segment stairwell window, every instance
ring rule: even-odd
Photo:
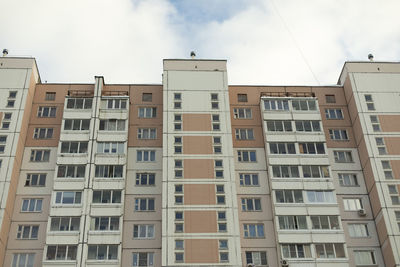
[[[48,162],[50,157],[50,150],[31,150],[30,161],[33,162]]]
[[[153,107],[140,107],[138,111],[138,117],[141,118],[155,118],[157,115],[157,108]]]
[[[56,117],[56,112],[57,108],[56,107],[46,106],[40,106],[38,109],[37,117],[46,118],[52,118]]]
[[[240,173],[239,176],[240,182],[240,186],[249,186],[247,187],[254,186],[259,186],[259,178],[257,173]]]
[[[353,161],[353,159],[351,151],[334,151],[334,159],[336,163],[352,163]]]
[[[261,211],[261,199],[257,198],[241,198],[242,211]]]
[[[256,151],[252,151],[240,150],[236,153],[238,153],[238,161],[241,162],[256,162]]]
[[[133,256],[133,261],[132,266],[143,266],[150,267],[154,266],[154,253],[150,252],[136,252],[132,254]]]
[[[23,199],[21,210],[21,212],[40,212],[42,211],[42,207],[43,199],[32,198],[30,199]]]
[[[156,139],[156,128],[138,128],[137,137],[139,139]]]
[[[154,224],[135,224],[133,228],[133,239],[153,239],[154,237]]]
[[[138,150],[137,153],[137,162],[155,162],[155,150]]]
[[[46,173],[30,173],[26,175],[28,176],[27,177],[25,182],[25,186],[36,187],[44,187],[46,182]]]
[[[253,129],[237,128],[239,129],[235,129],[235,136],[237,140],[254,140],[254,134]]]
[[[245,252],[246,256],[246,264],[253,264],[257,266],[266,266],[268,265],[267,258],[267,252],[263,251],[247,251]]]
[[[362,200],[359,198],[345,198],[343,199],[344,209],[346,211],[359,211],[357,210],[363,209]]]
[[[353,173],[339,173],[338,176],[340,185],[344,187],[346,187],[359,186],[357,178],[357,175]]]
[[[343,119],[343,113],[341,109],[325,109],[325,115],[326,119],[335,119],[339,120]]]
[[[252,112],[251,108],[234,108],[233,110],[235,120],[236,119],[252,119]]]
[[[17,239],[33,240],[38,239],[38,235],[39,227],[38,225],[19,225],[17,231]]]
[[[340,141],[347,141],[349,140],[347,130],[339,129],[329,129],[329,135],[331,140]]]
[[[12,266],[24,267],[34,267],[34,265],[35,253],[14,253],[13,255]]]
[[[363,250],[365,251],[354,251],[354,255],[355,261],[356,266],[375,265],[376,263],[377,265],[375,256],[374,251]]]
[[[135,198],[135,211],[154,211],[155,209],[155,199],[153,198]]]
[[[155,184],[155,173],[137,173],[136,176],[136,186],[154,186]]]
[[[368,225],[363,223],[359,223],[355,224],[348,224],[348,228],[350,237],[355,238],[360,238],[367,237],[369,236]]]
[[[264,224],[243,224],[244,232],[244,238],[264,238]]]
[[[33,138],[36,139],[51,139],[53,136],[54,128],[35,128],[34,130],[34,134]]]

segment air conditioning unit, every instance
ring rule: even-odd
[[[284,267],[288,267],[289,265],[288,261],[286,260],[281,260],[281,266]]]
[[[366,216],[367,215],[365,209],[359,209],[358,212],[359,216]]]
[[[255,265],[253,264],[247,264],[247,267],[255,267]]]

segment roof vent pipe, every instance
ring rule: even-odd
[[[372,54],[368,54],[368,59],[371,61],[373,61],[374,57]]]
[[[8,49],[3,49],[3,57],[6,57],[8,54]]]
[[[191,51],[190,55],[193,60],[196,56],[195,52],[193,51]]]

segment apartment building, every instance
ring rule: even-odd
[[[0,260],[6,266],[254,266],[286,267],[400,266],[400,76],[400,64],[392,62],[346,62],[336,86],[264,86],[228,85],[226,60],[174,59],[164,60],[163,84],[107,84],[100,75],[92,84],[59,84],[41,83],[35,59],[3,57],[0,61],[0,158],[1,203]]]

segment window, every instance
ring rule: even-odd
[[[352,198],[348,199],[343,199],[344,206],[344,210],[347,211],[357,211],[363,208],[362,201],[361,199],[357,198]]]
[[[386,155],[387,153],[386,147],[385,145],[384,138],[377,138],[379,137],[375,138],[376,143],[378,150],[379,155]]]
[[[320,122],[318,121],[305,120],[301,120],[299,121],[295,121],[296,131],[303,132],[320,132],[321,130]]]
[[[264,106],[265,110],[289,110],[289,107],[288,100],[287,100],[268,99],[264,100]]]
[[[374,103],[372,97],[372,95],[368,94],[366,95],[364,95],[367,106],[367,109],[370,110],[375,110]]]
[[[38,109],[37,117],[56,117],[56,109],[58,108],[54,107],[44,106],[40,106]]]
[[[328,166],[312,165],[303,165],[302,167],[303,173],[303,177],[306,178],[329,178],[330,176],[329,172],[329,168]]]
[[[184,240],[175,240],[175,249],[178,250],[183,250],[184,248]]]
[[[155,184],[155,173],[137,173],[136,176],[136,185],[139,186],[154,186]]]
[[[222,153],[222,146],[221,137],[219,136],[214,136],[213,139],[213,150],[215,154],[218,154]]]
[[[88,149],[88,142],[80,141],[82,142],[61,142],[61,153],[87,153]]]
[[[240,185],[243,186],[259,186],[259,179],[258,174],[246,173],[240,173],[239,175],[240,181]]]
[[[10,125],[10,122],[3,122],[2,125],[2,129],[9,129]]]
[[[182,178],[183,176],[183,161],[181,160],[175,160],[175,178]]]
[[[218,232],[227,232],[227,223],[224,223],[218,222]]]
[[[67,101],[67,109],[91,109],[92,107],[92,98],[68,98]]]
[[[343,119],[343,114],[341,109],[325,109],[325,115],[326,119]]]
[[[179,211],[176,211],[175,214],[175,220],[183,220],[183,212]]]
[[[219,120],[220,122],[219,115],[217,114],[212,114],[212,130],[215,131],[219,131],[220,129],[220,125]]]
[[[273,177],[284,178],[296,178],[300,177],[299,172],[299,167],[294,165],[273,165],[272,168],[272,173]]]
[[[273,154],[296,154],[295,144],[293,143],[269,143],[270,153]]]
[[[325,95],[326,104],[327,103],[336,103],[335,95]]]
[[[92,217],[91,220],[91,225],[90,230],[99,231],[118,231],[119,229],[119,222],[120,218],[118,217]]]
[[[183,231],[183,223],[175,223],[175,232],[178,233],[182,233]]]
[[[156,139],[156,128],[138,128],[137,134],[137,138],[140,139]]]
[[[338,216],[333,216],[322,215],[318,216],[310,216],[311,221],[313,230],[336,230],[340,229]]]
[[[154,211],[155,209],[155,199],[153,198],[135,198],[135,211]]]
[[[400,199],[399,192],[397,186],[399,185],[388,185],[388,189],[389,193],[392,203],[392,205],[400,205]]]
[[[267,260],[267,253],[264,251],[253,251],[251,252],[247,251],[245,252],[246,256],[246,264],[252,264],[256,266],[266,266],[268,265]]]
[[[316,257],[319,258],[345,258],[344,246],[340,243],[324,243],[320,244],[315,244],[316,253]]]
[[[258,198],[241,198],[242,210],[243,211],[261,211],[261,200]]]
[[[20,225],[18,226],[17,235],[17,239],[38,239],[38,235],[39,227],[38,225]]]
[[[50,231],[79,231],[80,225],[80,217],[52,217],[51,220]]]
[[[221,252],[219,253],[220,257],[220,262],[228,262],[229,260],[229,253],[227,252]]]
[[[49,245],[47,248],[46,260],[59,260],[63,261],[68,260],[76,260],[77,252],[77,246],[75,245]]]
[[[342,141],[348,141],[349,139],[348,137],[347,130],[339,129],[329,129],[329,135],[331,140]]]
[[[118,259],[118,245],[88,245],[88,260],[114,260]]]
[[[25,186],[37,187],[41,187],[45,186],[46,180],[46,173],[30,173],[26,175],[28,176],[27,177],[25,182]]]
[[[310,245],[308,244],[281,244],[282,254],[283,258],[310,258],[311,256],[311,252]]]
[[[273,120],[270,120],[266,121],[267,130],[273,132],[292,132],[292,126],[291,121]]]
[[[248,102],[247,94],[239,94],[237,95],[238,99],[238,102]]]
[[[123,169],[124,165],[96,165],[95,168],[95,177],[98,178],[122,178],[123,176]]]
[[[336,203],[333,191],[313,191],[309,190],[311,191],[306,191],[307,198],[307,202],[312,203]]]
[[[358,186],[359,184],[358,185],[357,175],[352,173],[339,173],[338,176],[340,185],[345,187]]]
[[[57,193],[56,191],[55,204],[68,204],[66,205],[73,204],[80,204],[81,202],[82,192],[76,191],[58,191]]]
[[[278,216],[279,226],[280,229],[283,230],[296,230],[307,229],[307,227],[306,216],[295,216],[290,215],[286,216]]]
[[[93,193],[93,197],[92,201],[93,203],[110,204],[120,204],[121,202],[121,190],[94,190]]]
[[[364,237],[368,237],[369,235],[368,227],[367,224],[348,224],[349,233],[350,237],[357,238]]]
[[[376,263],[376,261],[375,256],[373,251],[354,251],[355,263],[357,265],[363,265],[361,266],[368,265],[375,265]]]
[[[320,142],[314,143],[315,142],[311,142],[307,143],[299,143],[299,150],[300,154],[325,154],[325,152],[324,143]]]
[[[89,130],[90,124],[90,119],[65,119],[64,126],[64,130],[76,130],[78,131]]]
[[[133,238],[136,239],[153,239],[154,237],[154,225],[152,224],[141,224],[139,225],[134,225],[133,230]]]
[[[4,120],[11,120],[12,116],[12,113],[4,113],[3,121]]]
[[[0,153],[4,153],[5,149],[5,145],[7,138],[7,136],[0,136]]]
[[[352,155],[351,151],[334,151],[334,159],[336,163],[352,163],[353,161]]]
[[[35,254],[33,253],[16,253],[18,254],[13,254],[12,266],[15,267],[34,267],[34,260]]]
[[[100,120],[100,125],[99,130],[102,131],[124,131],[126,122],[125,120],[109,119],[107,120]]]
[[[101,101],[101,107],[104,109],[117,109],[123,110],[127,108],[127,99],[106,99]]]
[[[16,98],[17,94],[17,91],[9,91],[9,97],[7,98]]]
[[[42,204],[43,200],[42,199],[38,199],[33,198],[29,199],[23,199],[22,205],[21,212],[41,212],[42,210]]]
[[[175,253],[175,262],[181,263],[184,262],[184,253],[180,252],[179,253]]]
[[[228,249],[228,240],[219,240],[219,250],[224,250]]]
[[[8,100],[7,103],[6,107],[9,108],[10,108],[14,107],[15,103],[15,100]]]
[[[277,190],[275,191],[276,201],[278,203],[304,203],[302,191],[300,190]]]
[[[238,153],[238,161],[241,162],[256,162],[256,151],[252,151],[240,150],[236,153]]]
[[[235,120],[236,119],[252,119],[252,112],[251,108],[234,108],[233,110]]]
[[[381,131],[380,124],[378,118],[378,116],[374,115],[370,115],[370,119],[372,126],[374,132],[379,132]]]
[[[152,93],[143,93],[142,96],[142,102],[152,102]]]
[[[133,253],[133,265],[131,266],[140,266],[147,267],[154,266],[154,262],[153,257],[154,259],[154,253],[146,252],[136,252],[138,253]]]
[[[31,150],[31,154],[30,159],[31,162],[48,162],[50,157],[50,150]]]
[[[224,191],[225,193],[224,186],[225,185],[216,185],[216,202],[218,205],[222,205],[225,204],[225,198]]]
[[[137,162],[155,162],[155,150],[138,150],[137,153]]]
[[[181,93],[174,93],[174,109],[181,109],[182,105],[182,97]]]
[[[394,214],[395,212],[395,216],[399,230],[400,232],[400,211],[395,211]]]
[[[247,238],[264,238],[264,225],[262,224],[243,224],[244,230],[244,237]]]
[[[34,134],[33,138],[36,139],[51,139],[53,137],[53,133],[54,129],[52,128],[35,128],[34,130]]]
[[[212,93],[211,96],[211,108],[214,109],[219,109],[218,94]]]
[[[293,98],[292,103],[293,110],[300,111],[317,110],[316,101],[314,100],[308,100],[294,99]]]
[[[120,155],[124,154],[124,143],[122,142],[98,142],[97,145],[97,153],[104,154],[116,154]]]
[[[237,140],[254,140],[254,136],[253,129],[235,129],[235,135]]]
[[[215,160],[214,163],[215,174],[215,178],[222,178],[224,177],[223,170],[223,161],[221,160]]]
[[[48,101],[54,101],[56,96],[56,92],[46,92],[45,95],[45,100]]]
[[[139,111],[138,116],[140,118],[155,118],[157,115],[157,108],[153,107],[140,107],[138,113]]]
[[[225,221],[226,219],[226,213],[223,211],[218,211],[217,214],[218,221]]]
[[[82,164],[83,165],[59,165],[58,168],[57,177],[60,178],[81,178],[85,177],[85,175],[86,165]]]
[[[381,164],[382,162],[382,166],[384,173],[385,179],[393,179],[393,175],[391,166],[390,161],[382,161]]]

